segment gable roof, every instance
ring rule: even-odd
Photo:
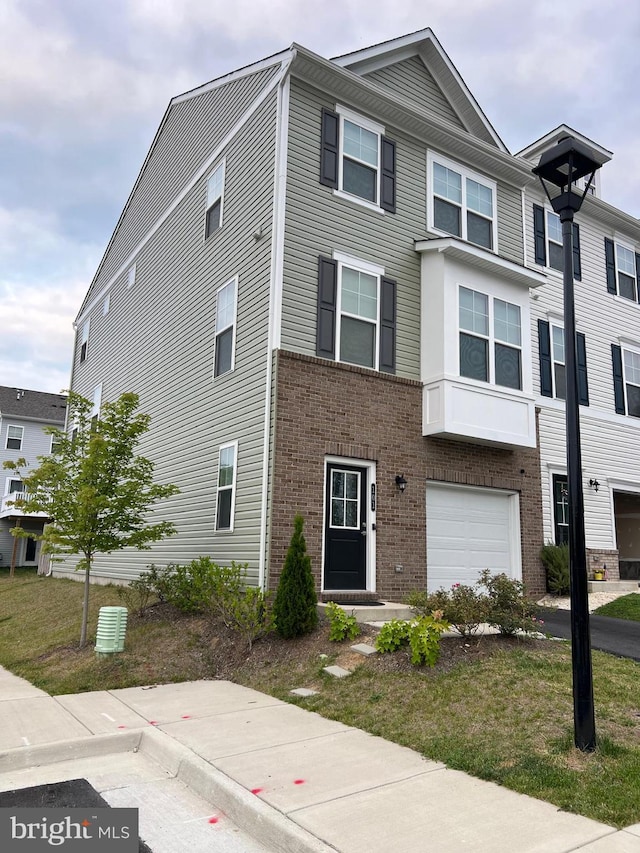
[[[39,421],[55,424],[64,424],[66,414],[67,398],[63,395],[4,386],[0,386],[0,416]]]
[[[361,75],[386,67],[414,56],[419,57],[438,85],[466,130],[475,136],[494,145],[503,152],[508,153],[508,149],[491,124],[431,29],[427,28],[422,30],[338,57],[331,59],[335,64]]]
[[[541,154],[552,147],[566,137],[570,136],[583,143],[593,151],[596,160],[602,165],[610,161],[613,156],[612,152],[565,124],[561,124],[556,128],[518,152],[515,156],[537,163]]]

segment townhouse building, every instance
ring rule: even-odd
[[[329,61],[298,45],[172,99],[77,317],[72,388],[99,405],[134,390],[153,421],[140,449],[155,462],[158,481],[176,483],[182,491],[153,511],[176,525],[177,534],[146,552],[125,552],[96,558],[95,577],[133,579],[150,563],[182,562],[206,554],[221,563],[247,562],[252,582],[273,588],[282,567],[296,512],[302,514],[318,592],[336,599],[396,598],[412,590],[474,581],[484,567],[523,579],[533,594],[545,589],[539,551],[544,539],[558,535],[553,490],[564,472],[559,432],[563,406],[558,394],[548,396],[545,328],[557,337],[561,276],[537,255],[533,220],[543,203],[530,168],[553,135],[515,156],[508,151],[430,29]],[[585,310],[583,321],[591,398],[605,408],[613,394],[590,361],[600,356]],[[631,219],[594,197],[585,204],[594,232],[613,221],[632,239]],[[618,547],[590,525],[591,546],[604,556]],[[605,287],[603,297],[622,312],[632,300]],[[597,420],[634,429],[633,416],[612,413]],[[588,226],[580,220],[583,272],[587,271]],[[593,462],[603,493],[609,480]],[[73,573],[69,559],[56,572]]]
[[[46,519],[42,514],[28,515],[14,505],[15,497],[24,493],[22,481],[12,472],[3,468],[2,463],[24,458],[27,463],[24,474],[38,465],[38,457],[50,454],[52,449],[52,436],[46,432],[46,427],[64,428],[66,412],[66,396],[5,386],[0,386],[0,484],[2,491],[0,498],[0,567],[23,566],[37,566],[39,557],[40,543],[32,538],[16,538],[10,534],[11,528],[18,526],[37,534],[41,533]]]

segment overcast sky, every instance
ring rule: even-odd
[[[615,153],[601,175],[604,199],[640,217],[640,96],[640,6],[629,0],[432,0],[105,0],[0,0],[0,384],[56,392],[68,387],[73,336],[72,323],[170,98],[216,77],[290,46],[293,40],[329,58],[430,26],[510,151],[515,152],[564,122]]]

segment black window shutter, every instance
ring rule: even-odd
[[[542,320],[538,320],[539,351],[540,371],[540,379],[541,393],[543,396],[552,397],[553,393],[552,382],[552,369],[550,343],[550,334],[549,323]]]
[[[605,249],[606,276],[607,286],[607,291],[614,294],[617,292],[616,281],[614,243],[611,239],[604,237]]]
[[[383,277],[381,281],[381,319],[380,342],[380,361],[379,366],[381,372],[396,373],[396,295],[397,285],[395,280]]]
[[[573,249],[573,278],[579,281],[581,280],[581,268],[580,245],[579,225],[575,221],[572,225]]]
[[[611,344],[612,354],[614,390],[615,409],[616,413],[622,414],[626,414],[624,394],[624,390],[622,364],[622,353],[620,345]]]
[[[396,146],[394,142],[382,136],[381,141],[381,161],[382,165],[380,206],[386,211],[392,213],[396,213]]]
[[[534,220],[534,235],[535,263],[546,266],[546,243],[545,218],[544,209],[540,206],[533,204]]]
[[[316,349],[317,356],[331,359],[335,358],[336,299],[337,295],[337,262],[332,259],[320,256],[318,260],[318,289],[317,312]]]
[[[637,290],[638,300],[640,303],[640,254],[636,253],[635,255],[636,277],[636,286]]]
[[[586,343],[584,334],[578,332],[576,335],[577,358],[576,356],[578,379],[578,399],[580,405],[589,406],[589,398],[587,374]]]
[[[339,138],[339,117],[336,113],[323,108],[322,112],[321,145],[321,158],[320,183],[334,188],[338,188],[338,160]]]

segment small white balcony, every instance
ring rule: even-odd
[[[0,518],[19,517],[42,518],[48,518],[47,513],[41,512],[36,513],[32,512],[26,513],[19,507],[15,506],[15,500],[28,500],[29,494],[25,492],[13,492],[0,497]]]

